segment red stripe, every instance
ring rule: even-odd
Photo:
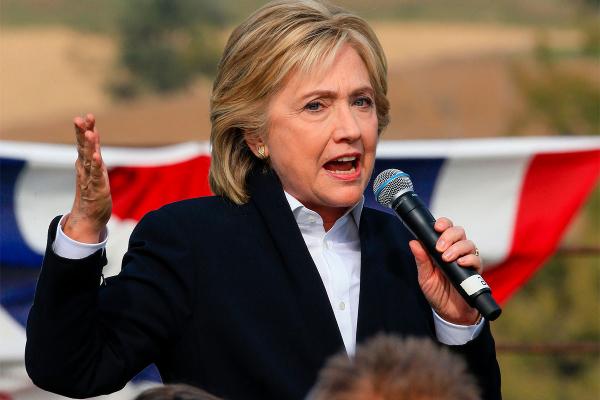
[[[556,249],[568,224],[583,204],[600,176],[600,150],[580,152],[541,154],[535,156],[531,161],[523,182],[512,245],[508,260],[483,274],[493,290],[494,296],[499,302],[504,302],[537,271]],[[113,214],[119,218],[139,220],[146,213],[170,202],[211,194],[208,183],[209,156],[199,156],[180,163],[155,167],[118,167],[109,171],[113,204]]]
[[[113,215],[121,219],[133,219],[137,221],[148,212],[175,201],[202,196],[206,196],[211,194],[208,182],[208,173],[210,162],[210,156],[198,156],[189,160],[175,164],[150,167],[117,167],[109,171],[109,176],[113,201]]]
[[[490,285],[496,299],[500,302],[504,302],[538,270],[555,251],[566,228],[593,189],[600,174],[600,150],[567,153],[537,154],[531,161],[523,182],[512,246],[507,260],[484,274],[486,280]]]

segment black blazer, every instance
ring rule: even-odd
[[[102,250],[82,260],[68,260],[55,255],[51,249],[59,217],[50,224],[48,245],[27,327],[26,368],[33,382],[45,389],[76,398],[115,392],[149,363],[156,363],[164,382],[183,382],[198,386],[227,399],[302,399],[315,382],[318,372],[330,356],[345,349],[324,287],[275,174],[254,173],[249,179],[251,202],[240,207],[221,197],[207,197],[173,203],[146,215],[133,231],[120,274],[100,284],[102,267],[106,261]],[[395,217],[365,207],[361,216],[360,231],[362,257],[357,337],[358,344],[379,331],[435,338],[431,310],[418,285],[414,260],[407,246],[409,235]],[[500,378],[492,336],[487,325],[479,337],[465,346],[450,346],[464,356],[484,391],[485,399],[500,399]]]

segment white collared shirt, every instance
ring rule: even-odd
[[[285,192],[285,196],[289,203],[299,228],[324,285],[340,331],[346,349],[349,354],[354,353],[356,339],[360,286],[361,256],[360,241],[358,227],[363,206],[364,198],[356,205],[335,222],[329,231],[325,232],[322,218],[314,211],[307,208],[292,196]]]
[[[359,232],[359,224],[364,202],[364,198],[336,221],[330,230],[325,232],[322,219],[318,213],[307,208],[292,196],[285,192],[287,199],[305,242],[322,280],[337,322],[347,353],[352,355],[355,351],[360,288],[361,254]],[[101,243],[95,244],[80,243],[69,238],[62,232],[63,217],[57,227],[57,234],[52,246],[54,253],[64,258],[81,259],[106,246],[108,231],[103,232]],[[434,312],[434,321],[437,338],[441,343],[452,345],[464,344],[478,336],[483,326],[483,317],[477,325],[467,326],[453,324],[445,321]]]
[[[361,258],[359,231],[359,225],[364,203],[364,196],[359,202],[336,221],[329,231],[325,232],[322,218],[314,211],[309,209],[288,193],[284,192],[300,230],[306,244],[323,282],[340,331],[347,353],[351,355],[355,353],[360,288]],[[433,311],[436,336],[440,342],[450,345],[457,345],[464,344],[478,336],[483,326],[483,317],[477,325],[468,326],[458,325],[445,321]]]

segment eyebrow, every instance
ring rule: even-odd
[[[338,96],[337,92],[330,90],[320,90],[318,89],[305,94],[305,95],[301,96],[301,99],[304,100],[308,98],[316,97],[321,98],[335,98]],[[369,86],[363,86],[352,91],[349,95],[354,96],[363,93],[367,93],[373,96],[375,91]]]

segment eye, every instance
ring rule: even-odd
[[[354,100],[354,105],[363,108],[367,108],[373,105],[373,100],[369,97],[363,96]]]
[[[304,106],[304,109],[312,112],[316,112],[321,110],[323,106],[323,105],[321,102],[317,101],[313,101],[311,102],[310,102]]]

